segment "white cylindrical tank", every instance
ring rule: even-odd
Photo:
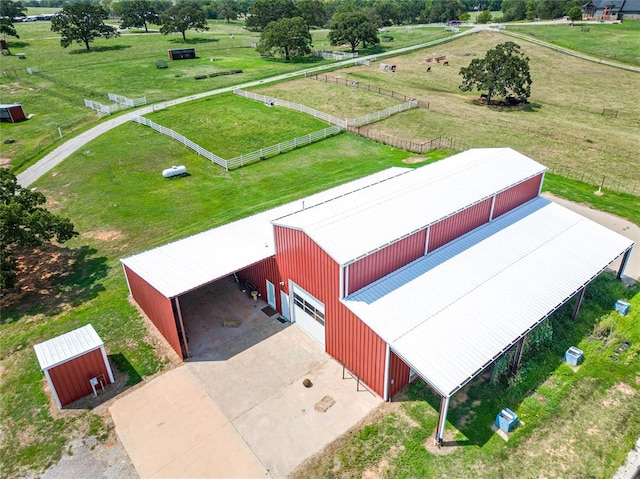
[[[165,178],[169,178],[175,176],[181,175],[187,173],[187,169],[184,165],[176,166],[175,165],[170,168],[163,170],[162,174]]]

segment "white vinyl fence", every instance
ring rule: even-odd
[[[109,115],[119,109],[118,104],[106,105],[102,104],[102,103],[89,100],[85,99],[84,102],[86,107],[89,107],[97,112],[99,117],[101,118],[104,116]]]
[[[109,99],[117,104],[122,107],[135,107],[147,104],[146,97],[139,98],[135,99],[131,99],[123,96],[111,93],[108,94]]]
[[[418,107],[419,101],[414,99],[407,102],[396,105],[392,107],[369,114],[358,118],[346,120],[348,127],[359,127],[385,119],[395,114]]]
[[[319,50],[314,52],[316,56],[321,57],[324,59],[335,60],[339,61],[343,60],[352,59],[358,57],[358,52],[350,53],[352,52],[336,52],[325,50]]]
[[[162,126],[144,117],[138,116],[132,116],[130,120],[149,127],[184,144],[186,146],[190,148],[200,155],[208,159],[212,162],[221,166],[228,170],[229,169],[227,161],[208,151],[182,135],[168,128]]]
[[[234,93],[240,96],[257,101],[259,101],[267,105],[276,106],[280,106],[297,111],[305,113],[325,121],[330,124],[339,126],[342,128],[346,128],[346,123],[344,119],[341,119],[328,114],[303,105],[272,97],[268,97],[260,94],[239,89],[235,89]]]
[[[240,167],[250,163],[265,159],[312,143],[340,133],[344,128],[335,125],[325,129],[271,146],[253,152],[245,155],[241,155],[228,161],[229,169]]]

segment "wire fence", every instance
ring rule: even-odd
[[[622,181],[618,179],[599,174],[580,171],[572,168],[561,166],[550,166],[548,172],[553,174],[594,186],[599,189],[604,189],[620,193],[624,193],[632,195],[640,195],[640,183],[632,181]]]
[[[382,144],[388,145],[392,147],[419,154],[425,154],[430,151],[438,149],[449,149],[461,151],[469,147],[458,139],[441,136],[431,140],[426,141],[412,140],[408,140],[396,137],[392,135],[380,133],[366,128],[356,127],[351,127],[349,131]]]
[[[187,138],[171,129],[162,126],[142,116],[133,116],[132,114],[131,121],[150,127],[156,131],[172,138],[182,143],[200,155],[208,159],[212,162],[229,170],[227,161],[208,151]]]
[[[315,74],[306,76],[306,78],[319,81],[366,90],[378,94],[388,96],[402,100],[404,102],[414,99],[413,97],[400,93],[373,85],[367,84],[341,77],[335,77],[323,74]]]
[[[346,122],[348,127],[355,128],[383,120],[395,114],[412,109],[417,108],[418,106],[418,100],[410,100],[410,101],[382,110],[353,119],[347,119]]]

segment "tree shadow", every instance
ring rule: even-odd
[[[215,38],[196,37],[192,38],[188,38],[183,41],[181,37],[179,38],[174,38],[169,40],[168,39],[169,43],[180,44],[199,44],[208,43],[219,42],[219,39]]]
[[[22,48],[27,47],[31,45],[29,42],[23,41],[7,41],[9,48]]]
[[[17,282],[14,288],[4,291],[0,299],[0,306],[2,313],[0,324],[16,322],[25,316],[44,314],[51,316],[59,313],[66,308],[77,306],[97,296],[97,294],[105,289],[100,280],[106,277],[110,268],[107,263],[107,257],[97,255],[97,250],[88,246],[83,246],[77,249],[66,248],[58,245],[48,244],[37,250],[23,249],[14,256],[18,265]]]
[[[534,349],[523,355],[519,373],[509,379],[492,384],[491,377],[492,365],[451,398],[447,420],[468,439],[455,441],[457,446],[471,445],[482,446],[490,440],[495,433],[491,428],[498,413],[505,407],[516,410],[525,399],[536,394],[536,390],[549,379],[563,362],[563,358],[565,351],[591,335],[595,326],[603,315],[611,311],[613,302],[621,296],[621,283],[615,279],[614,275],[606,273],[597,278],[586,290],[580,312],[575,321],[571,318],[576,299],[574,298],[549,317],[554,332],[551,344]],[[438,415],[441,397],[422,380],[417,380],[409,384],[403,393],[405,400],[412,401],[423,401],[429,404]],[[426,432],[432,435],[436,431],[432,430]],[[420,422],[420,417],[414,418]]]
[[[79,54],[84,54],[96,52],[96,53],[105,52],[115,51],[119,51],[131,48],[131,45],[111,45],[107,46],[92,46],[90,50],[82,49],[71,50],[69,53],[74,55]]]

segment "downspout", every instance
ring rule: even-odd
[[[385,363],[384,380],[383,401],[389,401],[389,386],[390,364],[390,347],[388,343],[386,344]]]

